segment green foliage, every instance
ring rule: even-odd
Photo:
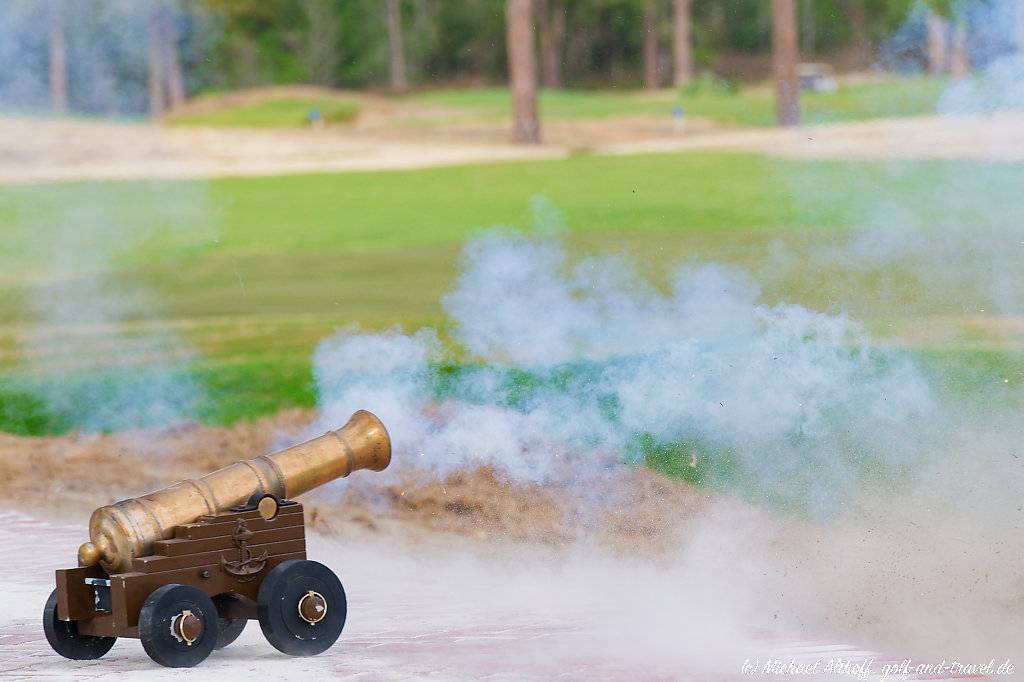
[[[381,88],[389,83],[388,26],[385,3],[380,0],[162,0],[158,5],[169,21],[188,94],[272,84],[312,83],[349,88]],[[140,114],[148,110],[150,16],[156,4],[118,0],[78,0],[60,5],[67,38],[68,95],[72,110],[110,115]],[[401,0],[399,4],[407,74],[414,86],[506,83],[505,0]],[[644,0],[537,0],[538,11],[564,7],[567,29],[556,47],[564,82],[572,87],[631,87],[641,84]],[[700,69],[759,79],[768,73],[770,41],[770,3],[765,0],[694,0],[692,36]],[[815,0],[800,2],[803,57],[835,56],[863,38],[876,47],[905,20],[912,0]],[[32,110],[47,108],[48,26],[45,3],[28,0],[9,0],[0,12],[14,61],[0,75],[0,87],[7,86],[9,105]],[[662,64],[668,64],[673,20],[670,0],[656,0],[656,31]],[[864,59],[871,45],[858,45]],[[853,16],[863,17],[855,31]],[[863,14],[850,11],[863,6]]]
[[[963,5],[963,2],[958,3],[957,0],[921,0],[922,4],[926,5],[930,10],[944,17],[952,17],[957,5]]]
[[[352,87],[384,86],[388,79],[387,29],[384,4],[379,0],[276,0],[265,2],[216,0],[196,0],[224,25],[223,37],[212,47],[223,75],[209,86],[309,81]],[[422,84],[453,82],[496,83],[506,79],[504,0],[463,0],[459,2],[429,2],[402,0],[401,9],[406,58],[413,81]],[[639,83],[644,0],[536,0],[538,5],[562,4],[566,11],[568,29],[561,52],[563,72],[571,85],[626,85]],[[722,52],[763,53],[771,48],[771,8],[767,0],[695,0],[693,7],[694,44],[698,63],[708,67]],[[891,34],[906,16],[912,0],[816,0],[798,5],[811,13],[800,17],[813,53],[835,53],[854,39],[847,10],[849,1],[864,3],[867,38],[876,44]],[[658,36],[666,52],[672,27],[671,2],[658,1]],[[326,46],[332,49],[331,74],[313,73],[325,56]],[[323,31],[325,25],[340,26],[338,32]],[[322,57],[310,58],[312,49]]]
[[[855,37],[849,13],[851,3],[862,4],[868,38],[874,45],[891,36],[905,19],[917,0],[813,0],[806,2],[797,0],[798,18],[802,30],[801,45],[804,52],[825,54],[837,52],[848,46]],[[704,55],[701,63],[708,63],[714,54],[725,51],[755,53],[771,50],[771,2],[763,0],[695,0],[693,4],[696,50]]]
[[[503,79],[506,69],[504,0],[466,0],[456,3],[417,3],[433,7],[417,7],[417,16],[412,24],[413,32],[425,32],[429,23],[434,24],[430,43],[421,47],[425,51],[419,56],[422,61],[420,78],[425,82],[445,81],[454,78]]]
[[[150,16],[157,4],[168,19],[189,94],[262,85],[308,83],[349,88],[381,88],[389,83],[388,26],[385,3],[380,0],[163,0],[159,3],[115,0],[78,0],[60,5],[67,38],[68,95],[72,110],[110,115],[138,114],[148,111]],[[399,0],[407,73],[414,86],[506,83],[505,0]],[[630,87],[640,84],[645,0],[536,0],[538,12],[565,8],[566,31],[556,47],[564,82],[573,87]],[[770,3],[765,0],[694,0],[692,34],[699,68],[752,78],[766,76],[770,43]],[[861,37],[876,46],[906,19],[911,0],[817,0],[800,2],[804,59],[837,54]],[[0,12],[14,61],[0,75],[0,86],[8,85],[9,105],[32,110],[47,108],[48,28],[45,3],[28,0],[9,0]],[[662,63],[667,64],[673,20],[670,0],[656,0],[656,31]],[[863,16],[855,31],[851,16]],[[850,11],[863,5],[863,14]]]

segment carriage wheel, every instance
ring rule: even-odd
[[[257,606],[260,625],[267,640],[276,648],[284,653],[295,656],[309,656],[321,653],[333,645],[340,635],[345,623],[347,612],[346,596],[341,582],[331,570],[318,562],[302,560],[289,560],[278,565],[264,578],[258,593]]]
[[[202,591],[194,587],[178,584],[169,584],[154,590],[145,601],[139,615],[139,635],[146,653],[156,662],[167,667],[192,667],[206,659],[213,650],[219,636],[219,616],[211,599]]]
[[[55,652],[66,658],[74,660],[91,660],[100,658],[108,652],[116,641],[117,637],[104,637],[79,634],[77,621],[61,621],[57,615],[57,593],[55,589],[49,597],[44,607],[43,618],[44,633],[49,643]]]

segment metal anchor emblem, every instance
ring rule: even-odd
[[[247,527],[243,519],[239,519],[232,536],[239,553],[239,559],[235,561],[229,561],[221,554],[221,563],[223,570],[233,576],[240,582],[247,582],[255,579],[256,575],[264,569],[268,555],[265,549],[259,557],[254,557],[247,545],[254,535]]]

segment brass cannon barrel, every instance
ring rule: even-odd
[[[154,541],[169,538],[175,526],[192,522],[203,515],[213,515],[244,503],[255,493],[264,492],[273,494],[282,499],[290,498],[359,469],[382,470],[389,466],[391,455],[390,439],[383,423],[370,412],[360,410],[341,428],[314,439],[274,453],[235,463],[200,478],[183,481],[158,491],[96,509],[90,519],[90,540],[79,549],[79,563],[84,566],[98,563],[110,574],[129,571],[134,558],[149,554]]]

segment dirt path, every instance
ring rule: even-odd
[[[826,125],[795,129],[722,130],[695,121],[685,133],[673,134],[669,125],[643,118],[551,123],[546,129],[547,144],[534,147],[508,145],[501,122],[442,125],[420,131],[389,131],[371,126],[317,130],[274,131],[172,128],[150,125],[79,120],[0,117],[0,184],[88,179],[193,178],[246,175],[270,175],[307,172],[405,169],[484,162],[565,157],[582,149],[599,154],[629,154],[708,150],[749,151],[787,157],[861,159],[925,158],[959,158],[1024,161],[1024,114],[971,117],[900,119]]]

